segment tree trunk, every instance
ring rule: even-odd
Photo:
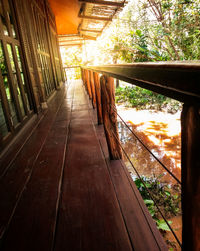
[[[81,68],[81,74],[84,87],[85,85],[85,70]]]
[[[97,115],[98,123],[99,125],[103,123],[102,111],[101,98],[101,90],[99,77],[98,73],[95,72],[93,73],[94,77],[94,83],[96,95],[96,99],[97,111]]]
[[[91,90],[90,81],[89,76],[90,78],[89,73],[89,71],[87,70],[85,70],[86,83],[87,89],[88,94],[90,99],[92,99],[92,95]]]
[[[116,79],[116,88],[120,87],[119,86],[119,79]]]
[[[198,106],[188,105],[184,104],[181,118],[182,132],[182,157],[181,161],[182,165],[182,195],[183,227],[182,237],[183,241],[183,245],[182,250],[186,251],[187,250],[195,251],[200,250],[200,241],[199,243],[200,235],[200,145],[200,107]]]
[[[104,125],[105,133],[107,141],[110,158],[110,159],[114,160],[115,159],[121,159],[122,157],[122,153],[121,148],[119,142],[120,142],[119,137],[117,125],[117,117],[115,103],[115,102],[114,79],[103,75],[100,79],[101,89],[101,90],[102,112]]]
[[[95,110],[96,106],[96,96],[94,83],[94,79],[93,72],[92,71],[88,71],[90,72],[90,80],[92,95],[92,101],[93,107]]]

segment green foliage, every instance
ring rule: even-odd
[[[180,60],[200,60],[200,0],[160,0],[156,1],[152,0],[131,0],[123,13],[115,23],[111,27],[110,43],[108,47],[104,46],[103,50],[112,55],[114,58],[127,63],[136,62],[157,61]]]
[[[164,220],[160,218],[158,210],[154,202],[155,201],[165,216],[166,218],[170,218],[171,216],[176,215],[180,213],[180,202],[181,198],[180,191],[180,187],[177,185],[173,187],[173,189],[169,188],[166,184],[161,183],[158,179],[154,178],[150,178],[142,177],[142,180],[138,178],[135,179],[135,183],[152,217],[156,222],[158,229],[160,229],[164,231],[168,231],[170,230],[168,226]],[[145,185],[151,193],[153,197],[154,201],[149,197],[149,192],[146,190]],[[167,222],[170,224],[173,222],[169,221]]]
[[[158,220],[156,221],[158,229],[160,229],[164,231],[170,231],[170,229],[166,222],[165,223],[164,219],[160,219],[162,220]],[[173,223],[171,222],[173,221],[168,221],[169,224]]]
[[[116,102],[119,103],[124,103],[128,106],[134,107],[138,109],[144,109],[161,110],[165,110],[169,112],[174,113],[181,109],[181,103],[175,100],[173,100],[167,97],[160,94],[155,93],[149,90],[144,89],[136,86],[130,87],[124,87],[126,88],[120,87],[116,88],[116,94],[115,92],[116,98]]]

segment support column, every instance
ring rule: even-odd
[[[102,111],[101,98],[101,89],[100,85],[99,74],[95,72],[93,73],[94,79],[94,83],[96,95],[96,101],[97,111],[97,115],[98,123],[99,125],[103,123]]]
[[[122,152],[119,143],[120,142],[119,137],[117,125],[117,117],[115,103],[115,102],[114,79],[103,75],[100,79],[101,89],[101,94],[102,112],[104,125],[105,133],[107,141],[110,158],[111,160],[120,159],[122,158]]]
[[[92,95],[92,103],[94,110],[96,107],[96,96],[94,82],[93,72],[91,71],[89,71],[90,75],[90,80]]]
[[[81,70],[81,75],[83,83],[84,87],[85,85],[85,72],[83,71],[85,71],[82,67]]]
[[[184,104],[181,118],[182,134],[182,150],[181,154],[182,170],[182,206],[183,216],[182,214],[183,222],[183,230],[182,234],[183,240],[183,245],[182,250],[184,251],[188,250],[195,251],[200,250],[200,241],[199,243],[200,235],[200,106],[188,105]]]
[[[89,71],[87,70],[85,70],[85,75],[86,81],[87,91],[90,99],[92,99],[92,95],[91,90],[90,81],[89,77],[90,77],[89,75]]]

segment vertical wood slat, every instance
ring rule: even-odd
[[[86,83],[87,87],[87,91],[90,99],[92,99],[91,87],[90,84],[89,75],[89,71],[87,70],[85,70]]]
[[[181,167],[182,174],[182,195],[183,227],[182,237],[183,241],[183,245],[182,250],[184,251],[188,250],[195,251],[200,250],[200,244],[199,240],[200,236],[200,155],[199,151],[200,133],[200,106],[195,106],[184,104],[182,113],[181,117],[182,137],[182,149],[181,158],[182,168]]]
[[[31,14],[32,12],[32,5],[27,1],[20,1],[20,9],[19,7],[19,3],[15,1],[14,0],[13,6],[15,9],[18,25],[18,29],[20,37],[22,54],[24,59],[24,69],[27,69],[26,74],[27,72],[27,83],[29,83],[28,87],[30,88],[30,94],[33,102],[34,110],[38,113],[40,109],[40,103],[44,103],[46,99],[41,84],[41,80],[40,75],[38,69],[37,61],[37,57],[35,45],[34,38],[33,30],[35,24]],[[28,11],[23,11],[26,10]],[[24,15],[21,14],[23,13]]]
[[[101,99],[101,89],[99,75],[98,73],[94,72],[93,75],[94,79],[94,83],[96,95],[96,99],[97,113],[98,124],[101,125],[99,124],[103,124],[102,110]]]
[[[23,106],[25,111],[26,116],[29,113],[26,99],[25,94],[25,93],[21,77],[21,73],[19,68],[17,56],[15,48],[15,47],[13,44],[11,45],[13,54],[13,59],[15,63],[16,72],[18,83],[22,97]]]
[[[89,71],[90,77],[91,90],[92,94],[92,101],[93,107],[95,110],[96,106],[96,96],[94,83],[94,79],[93,72],[91,71]]]
[[[100,78],[101,89],[101,93],[102,111],[104,126],[105,133],[107,141],[110,158],[112,160],[121,159],[122,157],[122,152],[121,148],[119,144],[119,137],[117,125],[117,115],[115,111],[115,97],[114,84],[114,80],[112,77],[108,77],[104,75]]]
[[[7,98],[6,92],[4,86],[3,78],[1,73],[1,69],[0,72],[0,97],[2,106],[6,116],[5,117],[7,124],[8,131],[14,132],[13,131],[13,126],[11,120],[11,114],[8,101]],[[0,141],[1,143],[1,139],[0,137]]]

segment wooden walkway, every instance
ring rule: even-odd
[[[0,161],[0,250],[5,251],[48,251],[52,250],[59,251],[69,250],[102,251],[112,250],[127,251],[131,250],[146,251],[167,250],[164,243],[139,194],[121,161],[109,161],[104,134],[102,126],[97,126],[95,113],[88,102],[88,99],[83,89],[81,81],[75,81],[68,88],[64,87],[56,93],[49,103],[49,109],[44,114],[37,117],[32,123],[18,138],[8,152],[4,154]]]

